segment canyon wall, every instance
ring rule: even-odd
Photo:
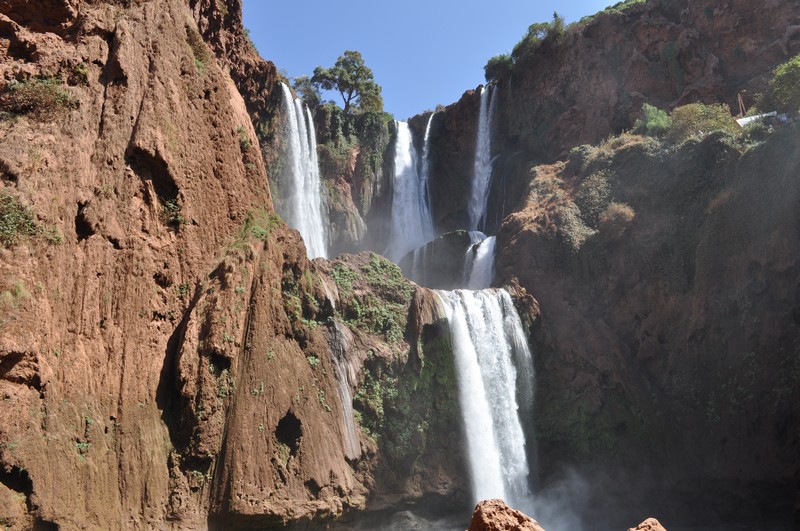
[[[458,442],[417,432],[429,423],[434,434],[451,433],[455,425],[452,374],[434,297],[403,280],[398,268],[374,254],[348,257],[334,263],[307,260],[303,242],[273,212],[268,182],[276,75],[275,65],[260,59],[241,28],[241,2],[48,0],[44,3],[1,1],[0,196],[4,219],[0,257],[0,395],[0,524],[9,529],[195,529],[307,524],[364,508],[369,495],[379,504],[429,494],[456,495],[464,490]],[[387,395],[384,376],[400,390]],[[413,403],[412,389],[428,399]]]

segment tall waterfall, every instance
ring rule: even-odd
[[[427,174],[423,177],[420,170],[426,168],[428,164],[418,165],[418,158],[410,128],[406,122],[396,122],[397,132],[395,141],[394,172],[392,183],[393,189],[390,242],[387,254],[390,259],[397,262],[408,252],[433,239],[434,234],[427,190]]]
[[[316,135],[312,118],[310,112],[300,99],[294,99],[290,89],[282,83],[283,106],[286,116],[284,138],[288,141],[287,158],[286,164],[289,178],[283,184],[284,188],[281,192],[282,198],[276,202],[279,212],[288,225],[300,232],[305,242],[309,258],[327,256],[326,234],[322,218],[321,196],[322,192],[317,155]]]
[[[335,319],[329,326],[330,341],[335,375],[337,382],[337,389],[342,406],[342,415],[341,422],[345,455],[349,460],[354,460],[361,456],[361,450],[352,405],[353,399],[351,391],[351,382],[357,382],[357,377],[353,368],[347,359],[346,354],[352,347],[352,338],[350,332]]]
[[[468,288],[473,290],[489,288],[494,278],[494,260],[496,240],[496,236],[491,236],[476,244],[467,251],[464,270]]]
[[[482,87],[480,98],[480,107],[472,188],[468,206],[469,224],[469,230],[482,230],[482,226],[486,213],[492,169],[491,146],[491,135],[492,123],[495,112],[495,103],[497,98],[494,97],[499,87]]]
[[[468,462],[470,468],[474,501],[500,497],[512,506],[525,507],[531,502],[528,484],[529,470],[525,448],[526,442],[518,411],[532,397],[533,373],[532,359],[522,325],[509,294],[503,289],[476,291],[436,291],[445,309],[451,332],[458,381],[459,397],[466,435]]]

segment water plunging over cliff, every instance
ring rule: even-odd
[[[475,290],[489,288],[494,278],[494,264],[496,237],[491,236],[476,244],[467,250],[464,271],[467,282],[467,288]]]
[[[394,169],[392,182],[393,190],[390,243],[387,252],[389,258],[397,262],[408,252],[433,239],[434,235],[427,186],[427,161],[418,166],[418,158],[410,128],[406,122],[396,122],[397,132],[395,143]],[[432,115],[426,131],[426,140],[429,132]]]
[[[502,290],[436,292],[443,304],[450,327],[458,378],[459,398],[465,427],[468,459],[471,476],[474,501],[492,498],[502,498],[512,506],[523,507],[530,504],[528,481],[529,470],[525,447],[526,442],[518,411],[521,407],[526,410],[532,397],[533,375],[532,359],[520,320],[509,294]]]
[[[309,258],[320,257],[327,257],[326,233],[322,219],[321,186],[317,154],[316,133],[311,115],[301,99],[294,99],[290,89],[282,82],[283,108],[286,115],[284,139],[287,141],[286,180],[281,191],[282,197],[276,201],[276,208],[289,226],[298,230],[301,234],[305,242]]]
[[[468,206],[469,224],[469,230],[482,230],[487,206],[492,169],[491,148],[491,135],[492,123],[495,111],[496,94],[498,87],[482,87],[480,98],[480,107],[474,166],[474,173],[470,198]]]

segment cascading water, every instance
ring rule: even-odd
[[[476,244],[467,251],[464,271],[467,282],[467,288],[474,290],[489,288],[494,278],[494,260],[496,240],[496,236],[491,236]]]
[[[418,165],[418,159],[410,128],[406,122],[396,122],[397,133],[395,141],[394,173],[392,182],[393,190],[390,243],[386,255],[396,263],[408,252],[433,239],[434,235],[427,190],[427,164],[422,165],[426,175],[421,177],[421,169]]]
[[[342,405],[342,426],[345,455],[349,460],[354,460],[361,456],[361,452],[352,405],[351,382],[357,381],[356,375],[346,357],[346,353],[351,347],[350,333],[335,319],[329,327],[330,339],[329,343],[332,347],[332,359],[334,366],[338,392]]]
[[[469,224],[469,230],[481,230],[486,213],[492,169],[491,146],[491,132],[493,119],[495,112],[496,94],[498,87],[482,87],[480,98],[480,107],[474,166],[474,173],[470,198],[468,206]]]
[[[530,492],[528,486],[528,466],[525,437],[519,415],[520,400],[531,400],[530,389],[518,390],[518,381],[528,387],[533,381],[532,359],[522,325],[509,294],[503,289],[476,291],[436,291],[443,305],[449,323],[458,378],[459,397],[465,430],[474,501],[492,498],[502,498],[512,506],[525,507],[530,506]]]
[[[290,89],[282,83],[283,108],[286,114],[284,138],[288,141],[287,158],[286,164],[288,173],[281,192],[282,200],[276,202],[279,213],[290,227],[297,229],[301,234],[306,244],[308,257],[327,257],[326,235],[322,218],[321,193],[321,185],[317,154],[316,135],[312,118],[310,112],[300,99],[294,99]]]

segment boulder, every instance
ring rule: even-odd
[[[657,519],[653,518],[649,518],[644,521],[634,528],[631,528],[627,531],[666,531],[666,529],[661,525]]]
[[[468,531],[544,531],[537,521],[521,512],[511,508],[500,499],[484,500],[478,504],[474,510],[470,526]]]

